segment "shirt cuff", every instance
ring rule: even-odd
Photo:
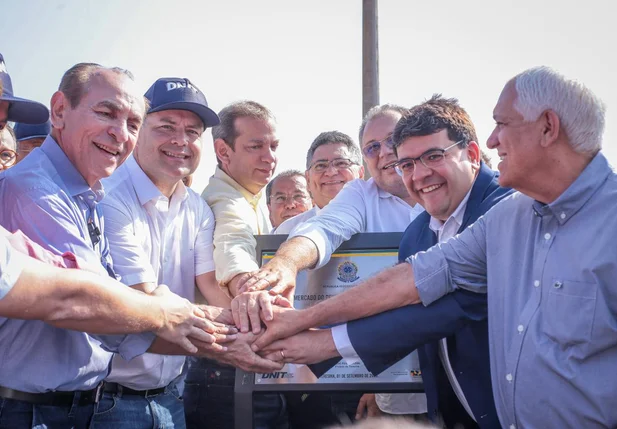
[[[5,256],[4,254],[2,259],[6,261],[0,271],[0,299],[4,298],[14,286],[22,272],[28,262],[28,257],[14,250],[7,243]]]
[[[343,325],[338,325],[331,328],[331,332],[334,343],[338,352],[341,356],[346,364],[350,365],[361,361],[361,360],[351,343],[347,330],[347,324],[341,324]]]
[[[91,335],[95,338],[100,341],[103,349],[110,352],[118,353],[124,360],[129,361],[136,357],[146,353],[156,338],[155,334],[151,332],[145,332],[140,334],[120,335]]]
[[[127,274],[117,273],[120,277],[120,281],[127,286],[131,286],[144,283],[152,283],[158,286],[158,279],[153,275],[151,271],[146,270],[139,272]]]
[[[301,224],[294,228],[289,235],[287,240],[300,236],[310,239],[315,245],[318,251],[318,260],[314,270],[323,267],[329,261],[330,257],[327,250],[328,248],[327,238],[320,231],[309,227],[312,225],[305,225]]]
[[[450,274],[446,260],[438,246],[436,246],[428,252],[420,252],[406,259],[406,262],[410,264],[412,268],[414,276],[414,280],[420,299],[425,307],[431,304],[435,301],[453,291],[454,289],[451,281]]]

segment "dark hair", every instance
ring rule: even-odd
[[[364,131],[366,126],[369,121],[375,118],[388,114],[388,112],[392,112],[399,113],[404,116],[408,111],[409,109],[399,105],[391,104],[384,104],[382,105],[374,106],[366,113],[362,121],[359,131],[359,144],[362,145],[362,140]]]
[[[298,170],[287,170],[282,172],[272,179],[266,186],[266,200],[269,205],[269,202],[272,191],[272,189],[274,182],[280,178],[291,177],[299,176],[304,178],[304,174]]]
[[[359,165],[362,165],[362,159],[359,147],[354,142],[351,137],[346,134],[339,131],[329,131],[320,133],[315,139],[308,150],[306,158],[306,170],[310,168],[314,154],[318,147],[328,144],[343,144],[350,151],[351,160]]]
[[[107,70],[124,75],[134,80],[132,73],[128,70],[117,67],[105,67],[99,64],[93,63],[78,63],[65,72],[61,80],[58,90],[63,93],[68,100],[71,108],[75,108],[81,101],[84,95],[87,91],[87,85],[93,77],[101,71]],[[147,110],[148,104],[145,105]]]
[[[475,128],[468,114],[459,104],[457,98],[445,98],[440,94],[434,94],[430,99],[416,106],[412,107],[409,111],[397,124],[393,133],[394,149],[395,153],[404,140],[410,137],[431,135],[446,129],[449,139],[454,142],[462,140],[461,147],[467,147],[470,141],[478,142]]]

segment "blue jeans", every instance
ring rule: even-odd
[[[234,429],[234,390],[235,368],[207,359],[190,357],[188,361],[188,368],[183,395],[186,417],[187,429]],[[264,395],[256,395],[253,402],[254,416],[253,415],[254,429],[288,429],[289,425],[284,398],[278,394],[266,394]]]
[[[78,406],[78,394],[76,396],[72,406],[54,406],[33,404],[28,402],[10,399],[0,398],[0,429],[88,429],[90,426],[95,406],[94,404]]]
[[[183,402],[177,391],[176,387],[172,387],[159,394],[145,397],[118,393],[105,393],[99,403],[92,422],[92,429],[119,428],[124,429],[186,429]]]

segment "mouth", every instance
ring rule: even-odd
[[[329,181],[323,182],[322,181],[321,186],[328,186],[344,184],[345,182],[341,180],[336,180],[338,181]]]
[[[121,153],[118,150],[108,146],[96,142],[92,142],[97,148],[106,153],[113,156],[117,156]]]
[[[162,153],[169,157],[177,159],[185,159],[189,158],[189,156],[185,154],[181,153],[176,153],[168,151],[162,151]]]
[[[383,170],[394,169],[394,167],[397,161],[396,160],[384,165],[381,169]]]
[[[441,188],[445,184],[434,184],[436,185],[431,185],[420,189],[418,192],[421,194],[427,194],[435,191]]]

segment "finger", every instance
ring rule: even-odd
[[[203,318],[193,315],[189,320],[190,324],[194,327],[200,329],[204,331],[209,331],[209,326],[210,322],[207,320]]]
[[[237,287],[238,291],[238,294],[247,292],[249,287],[253,282],[254,277],[258,275],[260,271],[261,270],[254,270],[256,271],[249,272],[247,278],[244,278],[246,279],[240,281]]]
[[[272,298],[267,294],[263,293],[259,295],[259,302],[261,309],[261,314],[264,321],[270,321],[273,319]]]
[[[251,346],[251,349],[255,352],[264,348],[270,344],[277,339],[272,330],[270,329],[266,329],[265,333],[255,340]]]
[[[246,295],[239,297],[239,315],[240,325],[239,325],[241,333],[247,333],[249,330],[249,318],[247,313],[248,311],[247,296]]]
[[[360,399],[357,407],[355,419],[358,420],[362,419],[366,406],[367,399],[366,395],[363,395]]]
[[[261,281],[266,274],[265,271],[258,270],[253,272],[252,272],[248,278],[245,281],[241,288],[244,292],[250,291],[257,284]]]
[[[277,284],[279,285],[274,285],[268,292],[272,295],[285,295],[287,291],[294,287],[292,286],[294,285],[286,284],[288,285],[282,284]]]
[[[216,329],[214,333],[218,334],[233,335],[238,333],[238,329],[234,326],[222,324],[216,324]]]
[[[281,355],[280,351],[270,352],[264,354],[263,350],[260,354],[264,359],[270,360],[276,362],[284,362],[283,356]]]
[[[177,342],[177,344],[190,354],[196,353],[199,349],[194,345],[186,337],[181,340]]]
[[[202,342],[211,344],[215,342],[216,340],[215,336],[206,332],[203,330],[195,327],[191,327],[188,336]]]
[[[261,321],[259,313],[260,309],[259,303],[258,299],[253,296],[249,299],[247,314],[249,318],[252,329],[253,334],[258,334],[261,330]]]
[[[279,280],[279,275],[274,272],[267,272],[265,274],[254,276],[255,280],[249,287],[247,284],[248,291],[258,291],[263,290],[271,286],[275,286]]]
[[[206,318],[206,315],[204,311],[198,306],[193,305],[193,314],[198,317],[202,318]]]
[[[239,301],[240,298],[234,298],[231,303],[231,307],[233,320],[235,325],[240,328]]]
[[[257,355],[256,355],[253,363],[250,367],[248,371],[265,373],[279,370],[283,368],[284,363],[280,362],[276,362],[271,360],[265,359]]]
[[[228,343],[232,342],[237,339],[237,335],[235,334],[228,335],[224,334],[214,334],[215,340],[215,342],[221,344]]]
[[[293,306],[291,302],[286,298],[280,295],[276,295],[274,300],[273,303],[278,306],[285,308],[293,308]]]

